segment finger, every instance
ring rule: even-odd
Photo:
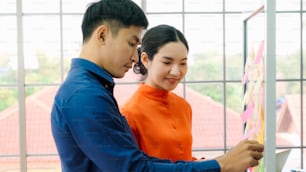
[[[250,144],[249,147],[249,149],[254,151],[263,152],[264,150],[264,145],[263,144],[253,143],[255,144]]]
[[[254,159],[253,160],[251,163],[250,167],[254,167],[258,165],[259,165],[259,161]]]
[[[260,144],[257,145],[256,144],[253,150],[260,152],[263,152],[264,150],[264,145]]]
[[[263,153],[257,152],[253,152],[253,153],[252,157],[257,160],[259,160],[263,157]]]
[[[256,157],[251,157],[250,162],[249,160],[250,166],[251,167],[253,167],[259,165],[260,161],[260,157],[259,159]]]

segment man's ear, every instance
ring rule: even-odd
[[[101,25],[96,29],[95,38],[99,43],[104,44],[105,42],[105,38],[108,31],[108,27],[105,25]]]
[[[149,62],[150,60],[147,53],[146,52],[142,52],[141,55],[141,61],[143,65],[147,68],[148,68]]]

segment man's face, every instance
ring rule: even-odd
[[[133,62],[137,62],[138,60],[138,55],[137,48],[140,43],[141,32],[143,31],[143,27],[141,27],[132,26],[127,28],[123,28],[118,31],[117,35],[112,35],[111,32],[108,32],[109,36],[106,38],[104,52],[107,59],[103,66],[105,70],[109,72],[113,77],[118,78],[122,78],[129,69],[133,67]]]

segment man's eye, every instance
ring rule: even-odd
[[[182,66],[186,66],[188,64],[186,63],[181,63]]]
[[[129,46],[133,47],[137,45],[136,44],[131,42],[128,42]]]
[[[171,62],[162,62],[167,65],[171,64]]]

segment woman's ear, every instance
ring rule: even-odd
[[[141,55],[141,61],[143,65],[147,68],[148,68],[149,60],[149,58],[146,52],[142,52]]]

